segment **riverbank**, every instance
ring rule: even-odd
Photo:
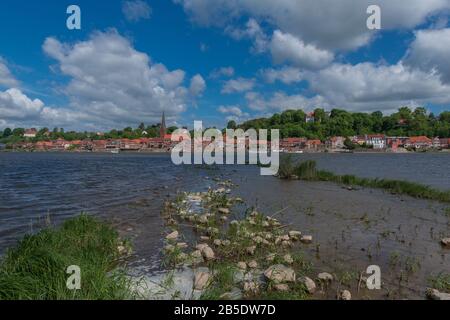
[[[121,271],[121,259],[128,250],[128,245],[120,241],[117,232],[110,226],[96,219],[86,215],[82,215],[76,218],[65,221],[61,227],[55,228],[50,226],[34,235],[26,235],[15,248],[9,250],[2,259],[0,265],[0,300],[65,300],[69,299],[84,300],[126,299],[131,297],[128,289],[129,281],[124,272]],[[69,266],[79,266],[81,290],[68,290],[67,281],[70,275],[66,273]]]
[[[279,171],[277,176],[283,179],[297,179],[309,181],[322,181],[333,182],[349,186],[356,186],[374,188],[384,189],[390,192],[398,194],[405,194],[416,198],[434,200],[450,203],[450,191],[442,191],[417,183],[399,180],[385,179],[377,179],[363,178],[352,175],[337,175],[331,172],[317,169],[316,162],[311,160],[302,162],[296,162],[288,155],[281,158]]]

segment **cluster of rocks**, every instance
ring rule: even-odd
[[[244,297],[257,297],[266,290],[288,292],[299,285],[305,293],[314,294],[317,287],[316,282],[308,277],[304,276],[296,277],[296,257],[292,255],[291,250],[297,243],[308,244],[312,243],[313,237],[296,230],[286,231],[286,227],[281,224],[276,218],[263,215],[255,210],[249,213],[244,219],[228,221],[232,213],[231,208],[234,203],[243,201],[242,199],[229,197],[230,190],[225,188],[233,185],[229,182],[222,182],[220,188],[203,193],[184,193],[177,201],[166,205],[163,216],[170,225],[174,228],[180,224],[191,226],[198,234],[198,242],[190,245],[179,240],[181,236],[178,230],[172,229],[166,236],[165,252],[173,260],[175,267],[192,268],[192,290],[197,293],[205,290],[214,285],[216,273],[215,268],[218,264],[234,265],[232,289],[223,293],[220,298],[227,299],[240,299]],[[317,277],[317,282],[333,282],[333,275],[326,273],[320,273]],[[337,298],[344,300],[351,300],[351,293],[344,289]]]

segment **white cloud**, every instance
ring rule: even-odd
[[[124,1],[122,7],[122,11],[125,16],[126,19],[131,22],[136,22],[142,19],[149,19],[151,15],[152,11],[151,7],[147,4],[147,2],[140,0],[134,0],[130,1]]]
[[[234,75],[235,71],[233,67],[229,66],[230,67],[222,67],[218,69],[215,69],[211,72],[209,76],[211,79],[215,79],[219,78],[223,76],[227,77],[231,77]]]
[[[113,30],[108,32],[97,32],[92,34],[89,40],[71,44],[64,44],[53,38],[47,38],[42,49],[51,57],[57,60],[59,69],[62,74],[69,77],[70,81],[63,91],[68,97],[70,102],[68,107],[55,110],[46,109],[46,115],[57,119],[78,121],[73,126],[110,128],[137,123],[144,121],[148,123],[158,122],[163,111],[171,117],[176,117],[186,109],[191,97],[187,88],[183,86],[185,72],[181,70],[170,71],[162,64],[152,63],[147,54],[135,50],[130,42]],[[202,82],[199,76],[195,76],[191,83],[191,90],[200,93],[202,88]]]
[[[246,121],[244,120],[249,119],[250,115],[249,113],[243,112],[241,108],[239,106],[233,105],[229,105],[231,106],[220,106],[217,110],[222,114],[227,115],[225,119],[228,121],[233,120],[237,122]]]
[[[334,60],[334,54],[328,51],[319,49],[313,45],[307,44],[290,34],[284,33],[279,30],[276,30],[273,35],[270,45],[271,53],[275,63],[281,63],[288,62],[293,64],[298,67],[309,69],[317,69],[325,67]]]
[[[0,57],[0,85],[7,87],[13,87],[18,85],[19,83],[11,73],[5,61]]]
[[[256,20],[252,18],[250,18],[243,29],[237,28],[232,26],[228,26],[225,30],[225,33],[229,35],[236,40],[246,39],[250,39],[253,41],[253,45],[251,49],[252,53],[261,53],[266,51],[268,46],[269,39],[268,38]]]
[[[194,96],[198,96],[202,94],[206,88],[206,83],[202,76],[198,74],[191,79],[190,85],[190,89],[189,87],[190,93]]]
[[[276,92],[270,98],[265,97],[259,93],[255,92],[248,92],[246,95],[247,102],[249,107],[253,110],[262,112],[266,112],[270,111],[275,112],[281,111],[289,109],[302,109],[307,110],[312,109],[317,106],[321,106],[326,108],[330,106],[326,100],[322,96],[318,95],[311,98],[308,98],[300,94],[289,95],[283,92]]]
[[[345,50],[354,49],[368,44],[375,33],[367,29],[366,24],[367,17],[366,10],[369,5],[374,4],[372,0],[342,0],[337,3],[333,0],[275,0],[173,0],[183,5],[184,9],[195,23],[207,26],[223,26],[238,23],[240,17],[247,15],[255,19],[259,19],[271,24],[274,28],[293,35],[307,44],[312,44],[321,49],[336,50],[344,49]],[[382,8],[382,26],[383,30],[400,29],[411,29],[423,23],[427,18],[441,10],[450,9],[450,4],[449,0],[378,0],[377,4]]]
[[[255,85],[255,80],[253,79],[248,79],[240,77],[241,78],[233,79],[226,81],[221,91],[223,93],[229,94],[232,93],[238,93],[247,91],[252,90]]]
[[[272,68],[261,70],[261,73],[266,82],[271,83],[275,83],[273,82],[279,81],[285,84],[290,84],[302,81],[303,79],[303,75],[301,71],[297,68],[288,66],[284,66],[284,67],[277,69]]]
[[[440,74],[442,80],[446,83],[450,83],[450,65],[449,61],[450,53],[450,28],[435,30],[420,30],[415,33],[415,39],[411,45],[406,58],[405,63],[413,67],[419,68],[424,71],[433,70]]]
[[[38,118],[44,106],[44,104],[41,100],[37,99],[32,100],[29,98],[18,89],[12,88],[2,92],[0,90],[0,115],[2,120],[16,121],[17,120],[25,120]]]

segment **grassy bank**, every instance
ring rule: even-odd
[[[47,228],[34,235],[27,235],[14,249],[10,249],[5,255],[0,263],[0,300],[13,299],[52,299],[122,299],[128,297],[127,281],[123,272],[117,270],[120,258],[118,247],[120,243],[118,235],[111,227],[87,215],[82,215],[76,218],[68,220],[59,228]],[[78,265],[81,270],[81,290],[69,290],[66,285],[67,280],[70,275],[65,272],[70,265]]]
[[[416,183],[399,180],[363,178],[352,175],[337,175],[331,172],[316,169],[316,161],[307,161],[296,163],[289,154],[281,158],[278,176],[283,179],[298,179],[312,181],[329,181],[350,186],[357,186],[384,189],[397,194],[405,194],[417,198],[435,200],[450,203],[450,191],[442,191],[423,185]]]

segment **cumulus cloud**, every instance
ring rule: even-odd
[[[0,56],[0,85],[7,87],[13,87],[18,85],[18,83],[19,83],[11,73],[5,61]]]
[[[267,83],[275,83],[277,80],[285,84],[290,84],[302,81],[303,77],[302,72],[297,68],[289,66],[285,66],[276,70],[272,68],[266,69],[260,71],[263,77]]]
[[[240,28],[229,26],[225,29],[225,33],[229,34],[233,38],[236,40],[246,39],[250,39],[253,41],[253,45],[251,49],[252,53],[261,53],[267,50],[269,40],[267,36],[256,20],[251,17],[246,24],[244,28]]]
[[[252,90],[255,85],[255,81],[254,79],[250,79],[239,77],[241,78],[233,79],[226,81],[221,91],[221,92],[226,94],[246,92],[247,91]]]
[[[250,117],[249,113],[243,112],[240,106],[234,105],[231,105],[227,106],[219,106],[218,111],[222,114],[226,115],[226,120],[228,121],[233,120],[237,122],[243,121],[249,118]]]
[[[152,11],[151,7],[145,1],[141,0],[134,0],[132,1],[124,1],[122,7],[122,11],[125,16],[126,19],[131,22],[137,22],[142,19],[149,19],[151,15]]]
[[[229,66],[230,67],[222,67],[218,69],[214,69],[210,74],[209,77],[212,79],[216,79],[222,77],[231,77],[234,75],[235,71],[233,67]]]
[[[282,0],[278,1],[266,0],[173,0],[177,3],[181,4],[193,21],[204,26],[219,26],[236,25],[242,16],[248,15],[255,19],[259,19],[271,24],[274,28],[293,35],[307,44],[312,44],[321,49],[333,50],[348,50],[367,45],[375,33],[367,29],[366,24],[367,17],[366,10],[368,6],[374,4],[372,0],[342,0],[338,3],[334,0]],[[426,21],[426,19],[441,10],[450,9],[450,4],[449,0],[410,0],[406,2],[402,0],[378,0],[377,4],[382,8],[382,26],[383,30],[398,29],[412,29]]]
[[[276,30],[273,35],[270,46],[271,53],[275,63],[289,62],[298,67],[301,67],[309,69],[317,69],[325,67],[332,62],[334,58],[334,54],[328,51],[319,49],[312,45],[307,44],[290,34],[281,32],[280,30]]]
[[[202,94],[206,88],[206,83],[202,76],[198,74],[191,79],[190,85],[190,89],[189,87],[190,93],[194,96],[198,96]]]
[[[41,100],[37,99],[32,100],[25,95],[21,90],[15,88],[11,88],[3,92],[0,91],[0,115],[3,121],[12,121],[21,120],[19,121],[34,119],[38,118],[44,106],[44,104]]]
[[[90,39],[73,44],[62,43],[54,38],[47,38],[43,45],[43,50],[52,58],[57,59],[59,71],[70,79],[68,84],[63,91],[68,97],[70,101],[68,108],[63,108],[56,110],[46,110],[47,115],[59,119],[72,119],[84,127],[102,126],[102,128],[109,128],[136,123],[143,121],[150,122],[158,121],[163,111],[171,117],[175,117],[186,109],[191,96],[189,91],[195,94],[201,93],[204,88],[204,82],[200,75],[193,77],[190,89],[183,86],[185,75],[183,70],[170,71],[162,64],[152,62],[148,55],[135,50],[129,40],[123,37],[113,30],[108,32],[97,32],[92,34]]]
[[[420,69],[426,71],[432,70],[440,74],[442,80],[446,83],[450,83],[450,65],[449,61],[450,53],[450,28],[444,28],[446,29],[434,30],[420,30],[415,33],[415,39],[412,43],[406,57],[405,62],[406,64]]]
[[[394,65],[386,65],[370,63],[362,63],[355,65],[335,63],[319,71],[308,71],[303,74],[304,79],[308,81],[310,94],[306,96],[302,94],[287,94],[283,92],[277,92],[268,97],[255,92],[247,92],[246,97],[248,105],[251,109],[261,111],[278,111],[288,109],[304,109],[309,110],[318,106],[326,108],[343,108],[350,111],[374,111],[379,110],[389,113],[403,105],[424,105],[428,103],[443,104],[450,104],[450,85],[443,83],[438,74],[408,67],[401,62]]]

